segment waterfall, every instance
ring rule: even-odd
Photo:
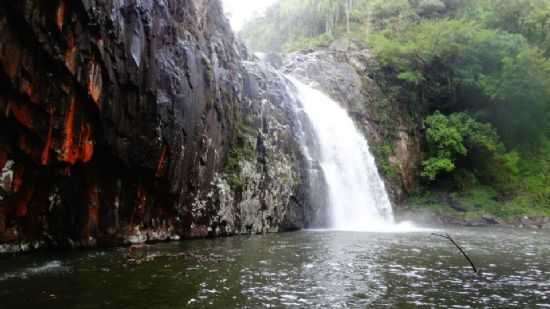
[[[326,95],[298,81],[291,77],[287,77],[296,87],[298,101],[301,103],[304,112],[310,122],[316,141],[316,150],[307,149],[306,153],[313,154],[318,161],[323,173],[327,187],[326,197],[330,208],[330,216],[331,228],[346,231],[380,231],[385,230],[394,225],[393,213],[390,201],[383,182],[378,172],[373,155],[371,153],[366,139],[357,128],[346,110]]]

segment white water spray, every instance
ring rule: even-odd
[[[410,224],[395,225],[390,201],[384,184],[378,172],[374,158],[369,149],[367,141],[357,128],[345,109],[321,92],[302,83],[293,78],[288,77],[296,87],[298,98],[302,104],[305,113],[309,119],[319,143],[318,156],[328,189],[328,197],[331,210],[331,228],[336,230],[349,231],[406,231],[414,228]]]

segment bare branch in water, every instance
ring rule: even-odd
[[[442,234],[432,233],[432,235],[440,237],[447,239],[452,242],[453,245],[460,251],[470,264],[472,268],[475,273],[478,273],[477,269],[475,265],[468,255],[465,252],[454,240],[449,234]]]

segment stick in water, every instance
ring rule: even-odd
[[[432,233],[432,235],[440,237],[447,239],[452,242],[453,245],[459,249],[459,250],[467,260],[470,264],[474,272],[477,273],[477,269],[475,265],[468,255],[465,252],[454,240],[449,234],[442,234]]]

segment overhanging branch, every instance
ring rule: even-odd
[[[472,268],[475,273],[478,273],[477,269],[475,265],[468,255],[465,252],[454,240],[449,234],[444,234],[432,233],[432,235],[447,239],[458,249],[467,260],[470,264]]]

